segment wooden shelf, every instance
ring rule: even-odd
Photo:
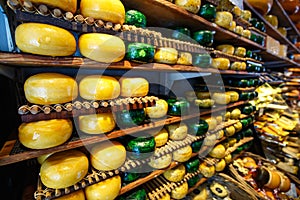
[[[292,67],[300,67],[300,64],[292,60],[288,59],[289,58],[280,57],[277,55],[276,55],[265,51],[260,53],[265,61],[266,59],[267,61],[264,66],[267,68],[275,68]]]
[[[78,137],[77,139],[73,139],[59,146],[51,148],[39,150],[35,150],[25,149],[18,153],[13,153],[14,148],[18,141],[17,139],[17,133],[15,133],[13,139],[7,140],[3,146],[0,152],[0,166],[6,165],[26,160],[38,157],[42,155],[54,152],[58,152],[70,149],[72,149],[104,141],[109,139],[113,139],[118,138],[122,136],[152,129],[158,127],[162,127],[166,125],[178,122],[182,120],[187,120],[199,117],[199,113],[192,114],[180,117],[181,116],[171,116],[165,119],[150,122],[150,123],[135,127],[120,130],[116,130],[109,133],[95,136],[89,136],[83,133],[82,137]],[[214,112],[218,112],[226,109],[239,106],[244,104],[249,101],[240,101],[224,106],[219,106],[212,109],[201,109],[200,116],[208,115]]]
[[[285,37],[267,21],[262,15],[258,12],[246,1],[244,1],[246,8],[250,9],[252,13],[254,13],[257,18],[261,21],[265,23],[266,29],[266,33],[270,36],[277,40],[282,44],[288,45],[289,50],[298,53],[300,52],[300,49],[295,46],[292,42]],[[272,13],[278,17],[279,23],[282,26],[286,26],[290,27],[292,25],[287,21],[286,17],[289,18],[286,14],[285,11],[280,9],[278,4],[280,4],[279,2],[275,2],[277,1],[275,0],[274,1],[271,11],[268,13],[270,14]]]
[[[191,29],[191,31],[208,30],[215,31],[214,40],[220,43],[226,43],[237,44],[240,46],[246,47],[248,49],[257,49],[264,50],[264,47],[250,40],[240,36],[235,33],[220,27],[214,23],[212,23],[197,15],[191,13],[182,8],[181,8],[170,2],[165,0],[122,0],[122,2],[127,8],[139,10],[145,14],[147,18],[148,25],[154,27],[174,28],[177,27],[187,27]]]
[[[129,61],[125,60],[119,62],[113,63],[103,63],[97,62],[87,58],[77,57],[54,57],[35,55],[30,54],[8,53],[0,52],[0,65],[15,67],[22,67],[26,69],[31,68],[46,69],[50,67],[65,68],[65,67],[70,68],[83,70],[84,69],[91,69],[104,70],[108,69],[113,70],[130,70],[145,71],[168,72],[186,72],[205,73],[222,74],[226,74],[248,76],[259,76],[259,73],[250,73],[246,71],[222,70],[211,68],[203,68],[191,66],[183,65],[170,65],[158,63],[147,63],[143,64]]]

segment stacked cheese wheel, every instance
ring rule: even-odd
[[[138,77],[123,77],[118,80],[116,78],[109,76],[91,75],[83,77],[78,84],[75,79],[69,76],[59,73],[38,73],[27,78],[24,84],[24,91],[27,101],[32,104],[43,105],[62,104],[73,101],[79,97],[85,100],[109,100],[121,97],[138,97],[148,95],[149,84],[146,79]],[[24,146],[33,149],[42,149],[57,146],[67,141],[71,136],[73,129],[73,122],[69,119],[51,119],[26,123],[22,123],[19,127],[19,140]],[[112,131],[116,125],[115,119],[118,114],[106,113],[101,113],[97,114],[80,116],[78,118],[78,126],[81,131],[87,134],[100,134]],[[157,117],[163,116],[165,112],[155,113],[155,107],[148,109],[148,114]],[[161,107],[158,103],[157,108],[164,107],[165,103]],[[150,110],[154,109],[154,112]]]

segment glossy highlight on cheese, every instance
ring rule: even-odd
[[[76,49],[76,41],[74,36],[68,31],[62,28],[51,25],[39,23],[25,23],[18,25],[15,31],[15,40],[17,46],[22,52],[48,56],[70,56],[75,53]]]
[[[77,98],[78,94],[78,86],[76,81],[71,77],[63,74],[57,73],[40,73],[31,76],[27,78],[24,84],[24,88],[25,96],[28,102],[35,104],[47,105],[52,104],[64,103],[69,102]]]
[[[124,58],[125,54],[125,45],[123,41],[123,40],[116,36],[102,33],[87,33],[82,35],[81,35],[78,42],[80,53],[84,56],[92,60],[99,61],[97,62],[111,63],[120,61]]]
[[[95,19],[99,19],[110,22],[115,23],[123,24],[125,20],[125,10],[124,6],[120,0],[81,0],[80,7],[81,14],[85,17],[92,17]]]
[[[115,128],[116,124],[113,116],[112,113],[98,113],[100,114],[87,115],[79,116],[79,129],[83,132],[89,134],[101,134],[106,133],[111,131]]]
[[[85,188],[86,199],[89,200],[112,200],[116,198],[119,194],[119,192],[121,188],[121,177],[119,176],[116,176],[109,178],[99,182],[99,183],[94,184],[89,186]]]
[[[40,171],[40,177],[43,184],[47,187],[55,189],[63,188],[71,186],[77,183],[83,179],[86,175],[88,171],[89,164],[88,159],[85,154],[78,150],[66,150],[68,151],[59,152],[52,155],[47,159],[43,162]]]
[[[44,149],[57,146],[62,144],[68,140],[71,137],[73,128],[72,121],[68,119],[53,119],[49,120],[45,120],[27,123],[23,123],[19,126],[18,131],[18,137],[21,144],[28,148],[33,149]]]
[[[120,94],[120,85],[118,81],[118,80],[113,77],[101,75],[90,75],[85,77],[80,81],[79,86],[79,93],[82,98],[89,100],[108,100],[117,98]]]
[[[90,157],[91,165],[96,169],[103,171],[115,170],[122,166],[125,161],[126,157],[126,151],[124,146],[120,143],[116,141],[107,141],[95,145],[91,150],[90,152],[91,156]]]
[[[119,82],[121,86],[121,96],[126,97],[140,97],[145,96],[148,94],[149,90],[149,83],[145,78],[137,77],[123,77],[119,79]]]

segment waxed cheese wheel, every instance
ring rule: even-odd
[[[110,22],[115,23],[123,24],[125,20],[125,10],[124,6],[120,0],[92,0],[94,1],[88,0],[81,0],[80,7],[81,14],[85,17],[91,17],[95,19],[101,19],[101,20]]]
[[[227,58],[214,58],[213,57],[211,66],[218,69],[222,70],[226,70],[229,69],[230,65],[230,60]]]
[[[157,48],[154,57],[154,61],[158,63],[175,64],[176,64],[178,57],[178,52],[175,48],[163,47],[159,47],[161,48]]]
[[[73,13],[74,14],[76,12],[77,8],[77,0],[30,0],[31,3],[39,5],[42,4],[44,4],[50,7],[51,8],[58,8],[63,10],[64,11],[68,11]],[[25,2],[25,0],[20,0],[23,2]]]
[[[57,73],[40,73],[31,76],[27,78],[24,84],[24,89],[25,97],[28,102],[35,104],[47,105],[48,104],[56,104],[69,102],[77,98],[78,94],[78,86],[76,81],[71,77],[63,74]]]
[[[114,176],[98,183],[91,185],[85,188],[86,199],[89,200],[112,200],[116,198],[119,194],[119,192],[121,188],[121,177],[119,176]]]
[[[186,146],[184,147],[183,147],[173,152],[173,160],[177,161],[178,162],[184,162],[190,159],[192,155],[192,150],[191,146]]]
[[[71,137],[73,128],[71,120],[67,119],[53,119],[49,120],[45,120],[33,122],[23,123],[19,126],[18,131],[18,137],[21,144],[28,148],[33,149],[44,149],[57,146],[62,144],[68,140]]]
[[[79,117],[79,129],[83,132],[89,134],[101,134],[106,133],[111,131],[115,128],[116,124],[113,116],[112,113],[101,113],[97,114],[80,116]]]
[[[137,77],[123,77],[119,79],[119,80],[121,87],[121,96],[126,97],[140,97],[145,96],[148,94],[149,90],[149,83],[145,78]]]
[[[75,53],[76,49],[76,41],[74,36],[68,31],[62,28],[51,25],[39,23],[24,23],[19,25],[18,25],[15,31],[15,39],[17,47],[23,52],[41,55],[50,56],[69,56]]]
[[[182,140],[186,138],[188,133],[188,128],[186,124],[181,122],[182,123],[177,123],[171,124],[166,126],[167,131],[168,129],[169,134],[169,138],[172,140]]]
[[[53,199],[56,200],[85,200],[85,195],[83,190],[80,190],[73,192],[69,194],[62,196],[58,198]]]
[[[154,106],[148,107],[145,108],[146,114],[149,116],[147,117],[154,118],[160,118],[166,116],[168,109],[168,104],[164,99],[160,99],[156,101]]]
[[[166,170],[163,174],[164,177],[169,181],[174,182],[178,182],[182,180],[183,179],[186,172],[185,166],[182,164],[181,164],[176,167],[171,169]]]
[[[82,35],[81,35],[78,42],[80,53],[84,56],[92,60],[98,61],[99,62],[110,63],[117,62],[123,59],[125,55],[125,45],[123,41],[123,40],[116,36],[102,33],[87,33]]]
[[[230,12],[224,11],[218,11],[216,14],[215,23],[220,26],[225,28],[229,29],[230,26],[232,21],[233,21],[233,16]]]
[[[83,179],[86,175],[88,171],[89,164],[88,159],[86,155],[80,151],[76,150],[66,150],[68,151],[59,152],[52,155],[43,162],[40,169],[40,174],[41,182],[47,187],[55,189],[63,188],[71,186],[77,183]]]
[[[158,169],[162,169],[167,167],[171,164],[172,160],[172,154],[167,154],[161,157],[151,157],[149,163],[147,164],[153,168]]]
[[[188,184],[189,183],[185,182],[184,183],[179,186],[178,186],[174,189],[171,191],[171,198],[174,199],[178,199],[178,200],[182,199],[187,195],[188,191]]]
[[[124,146],[120,143],[116,141],[106,141],[96,145],[91,149],[90,154],[90,158],[91,164],[94,168],[98,170],[105,171],[114,170],[122,166],[126,159],[126,151]]]
[[[156,130],[154,134],[153,133],[156,145],[156,147],[160,147],[164,145],[168,142],[169,136],[169,135],[168,131],[164,128],[163,128],[157,132]]]
[[[100,75],[92,75],[84,77],[80,82],[79,85],[79,93],[82,98],[89,100],[108,100],[117,98],[120,94],[120,85],[117,79],[113,78],[115,77]]]

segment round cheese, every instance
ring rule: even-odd
[[[96,75],[85,76],[80,82],[79,85],[79,93],[82,98],[89,100],[108,100],[117,98],[120,94],[120,85],[117,79],[113,78],[115,77]]]
[[[91,164],[95,169],[103,171],[115,170],[122,166],[126,159],[126,152],[125,148],[121,143],[114,141],[106,141],[96,145],[91,149],[90,154],[90,160]]]
[[[106,133],[112,131],[115,127],[116,126],[114,118],[112,113],[98,113],[100,114],[87,115],[79,116],[79,129],[83,132],[89,134],[101,134]]]
[[[88,171],[89,164],[88,159],[85,154],[77,150],[70,150],[62,152],[56,153],[52,155],[41,164],[40,172],[41,182],[47,187],[55,189],[63,188],[71,186],[75,184],[81,180],[85,177]]]
[[[70,56],[75,53],[76,49],[76,41],[74,36],[68,31],[62,28],[51,25],[39,23],[24,23],[19,25],[18,25],[15,31],[15,41],[17,46],[22,52],[35,54],[49,56]]]
[[[45,120],[34,122],[27,123],[23,123],[19,126],[18,131],[18,137],[21,144],[28,148],[33,149],[44,149],[57,146],[62,144],[68,140],[71,137],[73,128],[72,121],[68,119],[53,119],[51,120]]]
[[[78,94],[78,86],[76,81],[71,77],[63,74],[57,73],[40,73],[31,76],[27,78],[24,84],[24,89],[25,97],[28,102],[35,104],[47,105],[48,104],[60,104],[64,103],[69,102],[77,98]]]
[[[123,77],[119,79],[119,80],[121,87],[121,96],[126,97],[140,97],[145,96],[148,94],[149,90],[149,83],[145,78],[137,77]]]

